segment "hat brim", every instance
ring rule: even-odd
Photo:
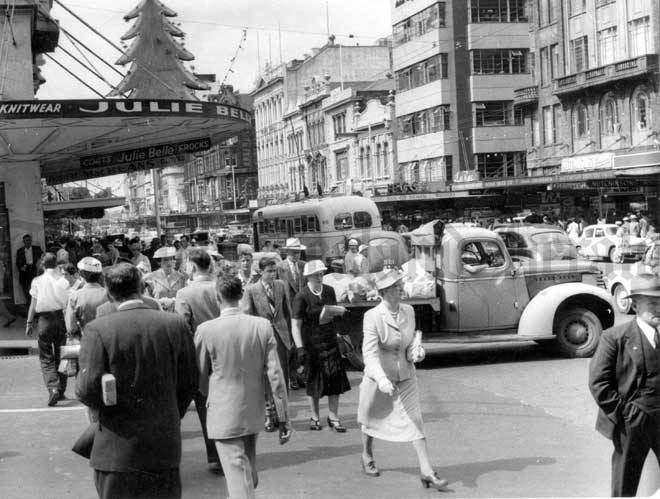
[[[651,290],[647,291],[633,291],[628,295],[623,298],[625,299],[631,299],[636,296],[643,296],[660,297],[660,290]]]
[[[304,245],[300,245],[298,246],[285,246],[284,248],[285,250],[298,251],[302,251],[307,249],[308,248]]]
[[[405,277],[404,274],[400,274],[397,276],[389,275],[380,281],[375,282],[375,288],[380,291],[387,289],[399,282]]]

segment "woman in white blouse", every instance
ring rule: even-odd
[[[362,432],[363,447],[361,462],[365,474],[373,477],[381,475],[373,458],[373,438],[390,441],[412,442],[418,457],[422,485],[440,490],[447,486],[447,481],[438,477],[430,463],[423,426],[415,368],[413,362],[423,359],[423,352],[413,340],[415,335],[415,321],[414,310],[410,305],[401,303],[403,275],[394,270],[381,272],[377,277],[376,286],[382,298],[382,303],[365,313],[363,327],[363,354],[365,365],[364,376],[360,387],[358,417]]]

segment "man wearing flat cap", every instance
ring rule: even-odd
[[[95,319],[97,308],[108,301],[106,290],[102,283],[102,264],[98,259],[91,257],[84,257],[78,262],[77,267],[84,282],[83,286],[70,294],[65,313],[65,322],[68,334],[72,336],[80,338],[84,332],[85,325]]]
[[[614,327],[604,332],[590,366],[589,387],[599,407],[596,429],[613,442],[611,491],[613,496],[635,497],[645,459],[651,449],[660,460],[660,332],[660,279],[652,274],[644,274],[632,278],[630,296],[636,315],[634,320]]]

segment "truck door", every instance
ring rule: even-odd
[[[517,325],[523,308],[526,303],[526,295],[524,277],[513,271],[513,264],[500,241],[492,239],[466,240],[462,242],[459,256],[462,270],[458,293],[459,327],[461,331],[470,330],[489,330],[513,328]]]

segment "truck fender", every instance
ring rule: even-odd
[[[548,287],[536,295],[528,304],[523,311],[518,327],[518,336],[541,337],[550,337],[554,335],[553,328],[555,316],[559,308],[565,304],[589,309],[597,315],[604,329],[611,327],[614,322],[614,302],[612,296],[604,289],[589,284],[579,283],[563,283]]]

